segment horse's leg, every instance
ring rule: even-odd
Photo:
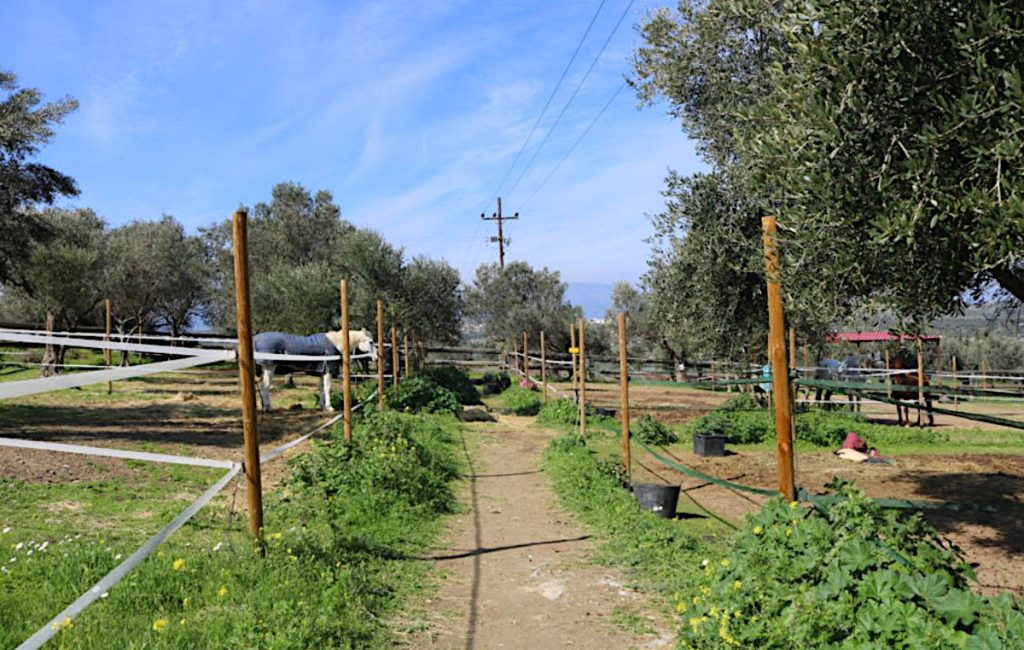
[[[271,384],[275,368],[275,365],[264,365],[261,386],[261,394],[263,406],[265,412],[272,412],[270,393]]]
[[[932,408],[933,406],[932,399],[927,396],[925,402],[927,411],[929,427],[935,427],[934,414]]]
[[[331,375],[329,371],[323,373],[321,380],[321,405],[324,411],[330,412],[334,410],[333,406],[331,403],[330,387],[331,381]]]

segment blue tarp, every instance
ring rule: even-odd
[[[301,336],[278,332],[266,332],[255,335],[253,339],[255,353],[266,353],[311,356],[336,356],[340,354],[324,333]],[[274,361],[278,373],[299,372],[307,372],[311,374],[322,374],[328,370],[334,378],[340,375],[340,360],[331,361]]]

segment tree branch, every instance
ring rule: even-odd
[[[991,269],[992,276],[1000,285],[1004,289],[1016,297],[1019,301],[1024,302],[1024,278],[1008,266]]]

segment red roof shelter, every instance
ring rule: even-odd
[[[919,339],[923,341],[937,341],[941,340],[941,336],[935,335],[924,335],[894,334],[887,331],[875,331],[871,332],[839,332],[828,336],[826,340],[831,343],[846,342],[855,343],[899,341],[911,341]]]

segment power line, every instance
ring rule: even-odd
[[[571,105],[580,90],[609,44],[628,13],[635,0],[631,0],[620,16],[613,29],[598,52],[562,110],[534,153],[509,190],[509,195],[513,192],[529,169]]]
[[[582,140],[609,107],[622,90],[627,85],[624,80],[584,130],[562,158],[522,204],[520,204],[519,210],[522,210],[525,205],[541,190],[566,160],[571,155]]]
[[[500,195],[502,189],[510,174],[521,157],[560,87],[580,50],[586,38],[590,32],[606,0],[601,0],[585,31],[579,41],[567,64],[563,70],[559,79],[547,100],[541,112],[530,131],[526,139],[502,179],[495,194],[496,196]]]

